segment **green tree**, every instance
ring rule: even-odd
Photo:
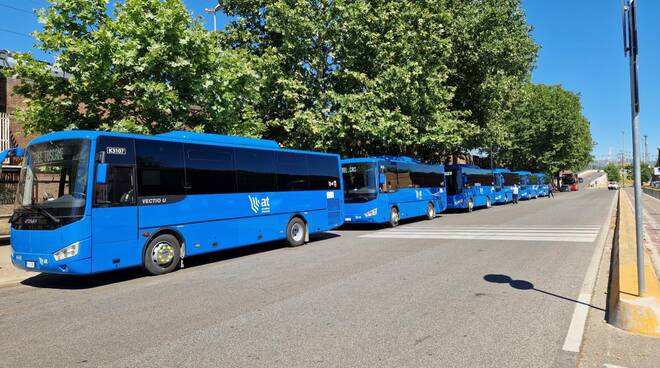
[[[448,0],[445,6],[452,16],[446,30],[453,46],[449,64],[451,72],[447,83],[456,90],[451,105],[452,110],[466,112],[464,119],[479,128],[478,134],[471,136],[464,148],[470,149],[479,148],[486,152],[506,146],[511,138],[505,123],[516,101],[522,97],[536,59],[539,47],[531,37],[531,27],[527,24],[520,0]]]
[[[192,18],[180,0],[129,0],[115,5],[112,14],[108,13],[108,0],[50,0],[50,6],[38,13],[44,30],[33,33],[39,49],[56,54],[53,67],[64,72],[66,77],[55,76],[51,67],[34,59],[28,54],[18,55],[17,77],[30,82],[21,84],[16,91],[27,99],[27,107],[18,114],[27,131],[41,133],[66,129],[97,129],[149,133],[156,133],[179,129],[249,135],[258,135],[263,129],[252,108],[257,97],[257,76],[252,68],[250,55],[240,50],[218,50],[216,36],[204,29],[198,20]]]
[[[541,84],[528,84],[524,90],[524,94],[508,116],[508,130],[510,134],[510,144],[503,148],[499,157],[502,164],[515,169],[537,170],[555,174],[562,170],[580,171],[586,167],[592,159],[591,152],[594,144],[591,136],[589,121],[583,116],[579,95],[565,90],[560,86],[549,86]]]
[[[615,164],[611,162],[610,161],[603,169],[603,171],[607,174],[609,182],[610,181],[620,181],[620,167]]]
[[[653,174],[653,169],[651,166],[645,165],[641,164],[643,165],[640,165],[640,173],[641,177],[642,185],[649,183]],[[634,173],[632,164],[627,164],[625,167],[626,173],[626,177],[628,180],[633,181]]]
[[[237,19],[228,26],[224,42],[234,48],[247,51],[258,58],[262,80],[259,103],[255,109],[267,127],[266,136],[295,147],[339,152],[345,155],[390,154],[409,154],[431,159],[465,145],[466,138],[476,131],[474,124],[460,120],[460,115],[449,108],[456,89],[447,84],[452,46],[445,27],[451,22],[446,1],[372,1],[326,0],[307,1],[299,0],[221,0],[222,9]]]

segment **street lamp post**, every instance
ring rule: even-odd
[[[624,6],[623,31],[624,39],[624,55],[629,56],[630,78],[631,108],[632,132],[633,154],[634,187],[636,238],[638,285],[639,296],[642,296],[645,292],[644,258],[643,241],[643,228],[641,202],[641,180],[639,127],[639,110],[638,65],[637,61],[638,51],[638,47],[636,17],[636,0],[627,0]]]
[[[221,10],[220,4],[218,4],[213,8],[208,8],[204,9],[205,12],[213,15],[213,31],[216,32],[217,30],[216,13]]]

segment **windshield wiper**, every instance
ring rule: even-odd
[[[34,205],[30,206],[23,206],[18,208],[15,212],[16,213],[22,212],[31,213],[38,213],[43,215],[56,224],[60,222],[60,220],[51,214],[46,210],[42,207],[37,205]],[[12,219],[10,219],[10,222],[13,218],[15,222],[15,220],[12,215]]]

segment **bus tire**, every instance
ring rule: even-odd
[[[178,266],[180,259],[181,247],[177,238],[170,234],[161,234],[152,239],[147,246],[143,259],[143,266],[147,273],[151,275],[159,275],[168,273],[174,270]]]
[[[487,197],[486,200],[486,208],[490,208],[492,207],[492,203],[490,197]]]
[[[508,194],[507,196],[505,193],[504,198],[503,204],[506,204],[504,205],[508,204]]]
[[[298,217],[293,217],[287,225],[286,232],[286,239],[290,247],[295,247],[303,245],[307,236],[306,232],[307,230],[306,225],[302,219]]]
[[[539,195],[538,196],[538,191],[535,195],[535,199],[538,199]]]
[[[390,215],[390,219],[388,225],[388,226],[392,228],[398,226],[399,220],[400,218],[398,209],[395,207],[391,207]]]
[[[435,207],[433,203],[429,202],[427,207],[426,218],[427,220],[431,220],[435,218],[436,216],[436,212]]]
[[[473,212],[474,208],[474,203],[472,198],[470,198],[468,199],[467,212]]]

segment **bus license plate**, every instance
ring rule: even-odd
[[[35,268],[35,261],[26,261],[26,267],[29,268]]]

